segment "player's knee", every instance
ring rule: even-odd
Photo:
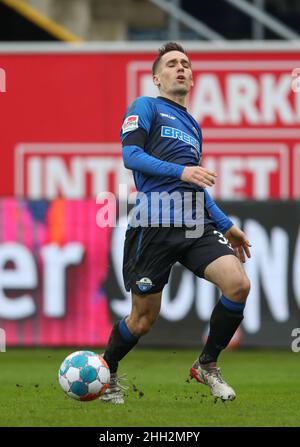
[[[224,295],[228,297],[228,298],[238,302],[245,303],[249,294],[250,290],[250,282],[246,275],[243,275],[236,279],[232,284],[227,294]]]
[[[247,276],[243,276],[237,283],[235,287],[234,294],[238,302],[246,302],[248,295],[250,291],[250,282]]]
[[[148,316],[143,316],[136,320],[135,325],[135,332],[137,336],[142,336],[148,333],[151,329],[155,321],[154,319]]]

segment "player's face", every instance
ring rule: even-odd
[[[153,77],[154,84],[159,87],[160,93],[170,96],[183,96],[187,95],[193,85],[191,65],[189,59],[185,54],[178,51],[171,51],[162,56],[159,64],[157,73]]]

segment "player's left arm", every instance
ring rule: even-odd
[[[230,218],[219,208],[208,192],[206,188],[204,188],[205,209],[206,208],[207,210],[209,215],[215,223],[219,231],[221,231],[223,234],[231,228],[234,224]]]
[[[240,261],[244,263],[246,260],[246,255],[249,259],[251,256],[250,249],[251,245],[245,233],[235,225],[232,221],[217,205],[214,201],[209,194],[206,189],[204,189],[205,199],[205,206],[210,216],[215,223],[217,227],[225,236],[228,239]]]

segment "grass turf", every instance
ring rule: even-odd
[[[125,405],[115,406],[98,401],[86,402],[78,402],[64,395],[57,381],[57,373],[62,360],[73,350],[51,349],[8,349],[7,353],[0,353],[0,369],[1,373],[0,392],[0,423],[1,427],[18,426],[58,426],[137,427],[142,426],[173,427],[280,426],[300,426],[299,359],[297,354],[289,352],[255,351],[239,351],[223,353],[220,364],[224,376],[237,392],[237,399],[232,402],[215,402],[207,387],[193,381],[187,382],[189,368],[198,353],[191,350],[135,350],[121,362],[120,373],[127,373],[129,388]]]

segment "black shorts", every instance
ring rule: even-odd
[[[190,270],[198,277],[204,278],[204,269],[214,260],[225,255],[234,255],[234,252],[227,239],[212,224],[206,225],[202,236],[197,238],[186,238],[186,229],[182,227],[141,227],[129,228],[126,233],[124,249],[123,270],[123,275],[125,287],[127,291],[131,291],[137,294],[148,294],[160,292],[168,282],[170,272],[173,265],[178,262]]]

